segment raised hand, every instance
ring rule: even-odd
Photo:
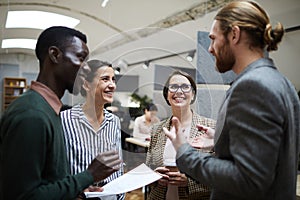
[[[208,127],[201,125],[197,125],[198,130],[201,131],[205,132],[205,133],[200,135],[200,136],[193,138],[193,140],[189,143],[195,148],[197,148],[207,150],[211,150],[213,148],[214,144],[214,138],[215,130],[209,127]]]
[[[208,138],[206,134],[202,134],[204,135],[201,135],[197,137],[193,138],[193,139],[190,143],[190,145],[194,147],[195,148],[201,149],[208,150],[212,149],[214,145],[214,139],[212,138]]]
[[[196,125],[199,131],[204,131],[206,134],[207,138],[209,138],[213,139],[215,134],[215,130],[210,127],[204,126],[199,124],[197,125]]]
[[[187,143],[187,140],[184,135],[181,126],[181,124],[178,118],[177,117],[173,117],[172,120],[172,125],[173,125],[170,131],[166,128],[165,127],[163,128],[164,132],[168,138],[169,138],[173,145],[176,151],[177,151],[180,146],[185,143]]]

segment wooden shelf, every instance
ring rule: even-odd
[[[14,86],[6,85],[3,87],[8,88],[24,88],[24,86]]]
[[[10,103],[20,96],[20,95],[24,93],[27,87],[25,78],[11,77],[5,77],[3,80],[3,96],[2,107],[2,111],[3,111],[8,107]]]

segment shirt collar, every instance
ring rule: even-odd
[[[71,117],[74,118],[81,118],[81,119],[85,118],[85,115],[82,109],[82,105],[84,104],[78,104],[74,106],[73,106],[71,110],[70,109],[71,115]],[[108,111],[109,110],[104,109],[105,122],[106,120],[110,121],[113,120],[113,114]]]
[[[141,118],[143,122],[147,122],[146,121],[145,115],[142,115]]]
[[[61,107],[62,107],[62,103],[55,93],[48,87],[45,85],[41,83],[36,81],[32,81],[31,84],[31,89],[37,92],[46,100],[56,113],[58,115],[59,115]]]
[[[251,63],[237,76],[233,82],[231,82],[231,85],[235,83],[238,79],[248,72],[254,69],[262,67],[270,67],[276,69],[276,66],[275,68],[274,63],[272,59],[268,58],[261,58]]]

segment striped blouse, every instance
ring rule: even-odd
[[[96,132],[88,121],[82,109],[82,105],[77,105],[72,108],[61,112],[61,116],[68,159],[70,164],[71,174],[76,174],[85,170],[89,167],[88,166],[92,161],[99,153],[107,151],[113,149],[117,149],[121,158],[122,158],[121,137],[121,130],[120,121],[118,117],[104,109],[104,113],[105,117],[99,129]],[[102,181],[97,184],[102,186],[122,175],[124,173],[123,168],[113,174]],[[122,195],[118,195],[118,199],[124,199],[125,194],[120,194]]]

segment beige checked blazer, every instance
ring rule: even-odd
[[[172,117],[167,118],[169,119],[164,120],[157,124],[153,126],[151,133],[151,141],[148,150],[146,159],[146,163],[150,168],[155,169],[156,167],[163,166],[163,155],[167,137],[165,135],[163,131],[163,127],[170,129],[171,124],[170,121]],[[188,177],[188,187],[178,187],[179,199],[200,200],[209,199],[211,190],[207,185],[199,184],[195,181]],[[194,138],[198,136],[203,133],[199,131],[196,126],[198,124],[215,128],[216,121],[212,119],[206,118],[197,114],[193,112],[191,129],[190,132],[190,139]],[[147,196],[147,200],[154,200],[165,199],[166,194],[167,190],[167,187],[161,186],[156,182],[148,186],[150,190]]]

